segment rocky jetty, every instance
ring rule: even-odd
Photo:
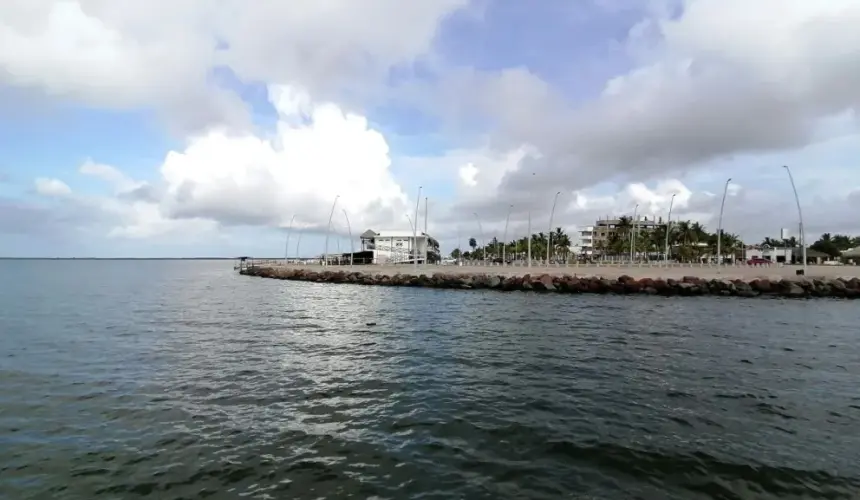
[[[860,298],[860,279],[855,278],[781,280],[755,279],[748,281],[737,279],[703,279],[688,275],[680,279],[660,279],[644,278],[638,279],[625,275],[613,280],[597,276],[530,274],[519,276],[505,276],[490,274],[479,274],[435,273],[431,275],[396,274],[391,275],[343,270],[322,270],[294,269],[275,267],[252,267],[239,271],[244,275],[286,280],[326,283],[435,288],[444,289],[487,289],[503,291],[526,291],[576,294],[581,293],[604,294],[637,294],[671,296],[722,296],[755,297],[763,296],[801,298],[821,297],[842,298]]]

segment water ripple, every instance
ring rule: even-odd
[[[703,498],[724,499],[857,498],[860,494],[860,399],[856,390],[860,366],[856,307],[846,302],[675,300],[660,297],[511,295],[271,281],[237,277],[224,262],[60,262],[0,263],[5,279],[0,291],[0,441],[0,498],[384,498]]]

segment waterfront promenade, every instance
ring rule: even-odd
[[[490,274],[498,276],[522,276],[526,274],[537,275],[547,274],[552,276],[573,275],[587,277],[598,277],[613,279],[623,276],[629,276],[639,279],[681,279],[686,276],[693,276],[703,279],[738,279],[746,281],[757,279],[779,280],[786,279],[803,279],[795,273],[803,266],[795,265],[774,265],[766,266],[730,265],[718,267],[714,265],[700,264],[670,264],[666,266],[659,264],[576,264],[547,266],[534,264],[530,267],[524,265],[512,266],[474,264],[461,266],[449,265],[420,265],[416,267],[408,264],[388,265],[323,266],[318,264],[285,264],[277,259],[264,261],[253,261],[253,265],[293,270],[322,271],[353,271],[374,275],[392,275],[397,274],[414,275],[442,273],[448,275],[461,275]],[[839,278],[860,278],[860,266],[839,266],[809,265],[806,278],[834,279]]]

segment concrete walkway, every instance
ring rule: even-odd
[[[505,276],[518,276],[529,274],[596,276],[612,278],[628,275],[638,279],[645,278],[672,278],[679,279],[685,276],[693,276],[705,279],[724,278],[750,280],[758,278],[777,280],[785,278],[797,279],[796,272],[802,266],[724,266],[718,269],[716,265],[685,264],[681,265],[677,264],[664,267],[657,265],[589,265],[531,266],[492,266],[472,265],[462,266],[420,265],[416,268],[412,265],[361,265],[351,266],[287,265],[277,261],[255,263],[261,266],[322,271],[353,270],[365,273],[391,275],[399,273],[413,275],[441,273],[450,274],[491,274]],[[807,277],[832,279],[842,277],[849,278],[860,277],[860,266],[808,266]]]

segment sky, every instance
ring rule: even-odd
[[[717,228],[722,195],[727,193],[722,227],[753,244],[786,228],[797,236],[799,217],[786,165],[797,187],[808,244],[824,232],[860,234],[860,4],[854,0],[544,0],[538,3],[503,0],[330,0],[323,2],[173,0],[168,8],[143,0],[6,0],[0,4],[0,257],[71,257],[312,256],[322,253],[330,226],[329,251],[348,251],[364,230],[409,230],[419,200],[418,226],[440,240],[445,253],[474,239],[513,239],[554,226],[574,234],[600,217],[638,214],[665,218],[674,194],[673,219],[697,220],[713,231]]]

